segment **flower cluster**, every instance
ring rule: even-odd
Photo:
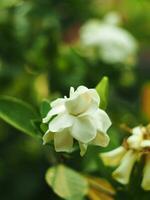
[[[48,123],[48,129],[43,138],[44,143],[48,143],[54,139],[54,145],[57,152],[65,151],[66,152],[71,152],[73,147],[73,140],[75,139],[79,142],[79,146],[81,151],[80,155],[84,155],[87,149],[88,144],[98,145],[103,147],[107,146],[109,142],[109,138],[106,133],[111,124],[111,122],[108,116],[105,111],[99,108],[100,101],[100,97],[95,89],[89,89],[83,86],[79,86],[76,91],[71,86],[69,97],[60,98],[56,100],[51,103],[51,109],[43,120],[43,123]]]
[[[87,22],[81,27],[80,32],[80,37],[81,45],[85,48],[88,55],[89,56],[90,55],[94,56],[95,55],[103,60],[104,62],[112,64],[120,63],[123,64],[128,64],[133,65],[135,62],[137,51],[137,42],[135,39],[129,32],[122,28],[118,26],[118,21],[117,17],[108,16],[107,15],[103,21],[101,21],[94,19]]]
[[[137,161],[143,157],[144,159],[144,163],[143,176],[142,183],[141,185],[144,190],[150,190],[150,125],[146,126],[148,127],[139,126],[132,129],[132,135],[127,138],[128,139],[124,140],[123,145],[114,150],[111,151],[106,153],[101,153],[100,155],[105,165],[111,166],[115,166],[119,165],[119,166],[112,174],[114,178],[115,179],[119,182],[123,184],[128,184],[133,167]]]

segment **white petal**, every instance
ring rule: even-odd
[[[98,107],[99,107],[100,102],[100,98],[96,90],[97,89],[89,89],[89,91],[88,91],[91,97]]]
[[[65,109],[64,105],[62,105],[54,107],[50,110],[45,118],[43,118],[43,123],[48,123],[52,117],[52,116],[56,115],[65,111]]]
[[[65,113],[61,114],[57,116],[51,121],[50,120],[49,127],[49,131],[54,132],[59,132],[66,128],[71,127],[73,123],[74,117]]]
[[[106,147],[109,143],[110,139],[108,135],[107,134],[102,132],[98,132],[96,136],[97,137],[93,139],[95,140],[92,140],[91,144],[93,144],[99,146]]]
[[[70,96],[71,97],[74,93],[75,91],[73,87],[70,87],[69,97]]]
[[[93,122],[90,118],[86,117],[78,117],[74,122],[74,123],[71,129],[71,133],[74,138],[83,143],[87,143],[94,139],[96,136],[96,131],[95,126]]]
[[[99,131],[104,132],[106,133],[108,129],[111,125],[111,123],[110,119],[105,111],[104,111],[100,109],[98,109],[96,113],[94,115],[95,120],[97,128]]]
[[[150,190],[150,156],[147,156],[147,157],[145,165],[143,174],[142,187],[144,190]]]
[[[89,95],[90,97],[91,95],[91,98],[93,101],[94,102],[97,104],[98,107],[100,103],[100,98],[96,90],[97,89],[88,89],[87,87],[83,86],[79,86],[76,91],[78,94],[88,93]]]
[[[51,142],[54,138],[54,133],[53,133],[48,130],[44,135],[43,138],[43,144],[45,144]]]
[[[55,133],[54,138],[54,142],[55,150],[58,152],[64,151],[67,152],[71,152],[73,145],[73,138],[70,134],[68,129],[64,129],[64,130],[58,133]]]
[[[94,89],[89,89],[83,86],[81,86],[73,93],[74,92],[69,92],[72,94],[70,98],[65,100],[67,101],[65,103],[67,109],[70,114],[77,115],[81,114],[85,112],[92,107],[98,108],[99,106],[100,99],[98,94],[96,90]]]
[[[78,115],[86,111],[89,107],[91,102],[91,97],[87,94],[89,93],[83,93],[83,94],[76,96],[72,98],[67,99],[65,103],[65,105],[69,113],[73,115]]]
[[[105,153],[101,153],[100,156],[106,166],[117,166],[120,162],[126,152],[126,149],[123,147],[121,146],[111,151]]]
[[[81,157],[82,156],[86,153],[88,145],[88,144],[83,143],[79,142],[80,152]]]
[[[51,107],[61,106],[60,105],[64,104],[65,100],[64,98],[59,98],[51,102],[50,106],[51,104]]]
[[[131,150],[129,150],[124,156],[119,167],[113,172],[113,178],[117,180],[119,182],[123,184],[128,184],[129,182],[130,176],[134,165],[137,159],[137,153]]]
[[[132,135],[129,137],[128,136],[127,142],[130,148],[138,150],[141,148],[141,144],[143,137],[143,135],[142,134],[138,135],[134,135],[136,134]]]
[[[52,108],[48,113],[46,117],[44,118],[43,119],[43,123],[47,123],[52,117],[52,116],[56,115],[65,111],[65,106],[64,105],[65,99],[61,98],[59,98],[56,100],[51,102],[51,104],[50,104]]]
[[[80,85],[82,86],[79,86],[75,92],[76,93],[81,94],[89,90],[87,87]]]

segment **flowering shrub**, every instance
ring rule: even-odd
[[[74,0],[67,1],[55,0],[0,0],[0,122],[0,199],[4,200],[31,199],[58,200],[62,199],[75,200],[150,200],[150,96],[149,39],[149,1],[145,0],[139,1]]]

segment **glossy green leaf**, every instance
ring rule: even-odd
[[[51,107],[50,108],[50,104],[47,100],[43,100],[41,104],[40,111],[42,119],[43,118],[46,116]]]
[[[101,81],[100,81],[96,87],[96,89],[100,97],[100,108],[105,109],[106,109],[107,105],[108,95],[109,85],[109,81],[108,77],[103,77]]]
[[[58,166],[50,168],[47,172],[46,175],[46,180],[48,184],[53,190],[56,194],[62,198],[69,200],[78,200],[82,199],[82,197],[86,195],[88,191],[88,185],[87,181],[83,176],[71,169],[63,165],[58,165]]]
[[[37,131],[33,125],[32,121],[40,117],[38,115],[31,106],[21,100],[17,99],[13,97],[3,96],[1,96],[0,99],[0,118],[7,122],[9,124],[21,131],[31,136],[40,137],[41,137],[39,132]]]

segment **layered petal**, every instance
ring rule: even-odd
[[[65,113],[61,114],[55,117],[49,124],[49,131],[54,132],[59,132],[66,128],[71,127],[74,121],[74,117],[70,115],[66,114],[68,113]]]
[[[98,108],[100,103],[100,98],[96,90],[94,89],[89,89],[89,95],[91,96],[93,103],[95,103]]]
[[[56,152],[62,152],[60,151],[70,152],[72,151],[73,143],[73,138],[70,134],[69,130],[68,129],[64,129],[63,131],[56,133],[55,132],[54,139],[54,144]]]
[[[65,104],[66,108],[70,114],[71,114],[76,116],[84,112],[89,108],[91,101],[91,99],[89,95],[87,94],[89,93],[83,93],[83,94],[76,96],[72,98],[66,100]]]
[[[106,112],[100,109],[98,109],[94,115],[95,120],[98,131],[103,132],[107,132],[108,128],[111,126],[111,122],[109,117],[108,116]]]
[[[87,87],[80,85],[82,86],[80,86],[76,89],[75,94],[77,95],[87,92],[89,89]]]
[[[96,136],[92,141],[91,144],[99,146],[106,147],[109,143],[110,139],[108,135],[107,134],[102,132],[98,132]]]
[[[96,130],[95,125],[92,119],[87,117],[76,117],[76,119],[74,121],[73,125],[70,130],[71,130],[71,133],[74,138],[83,143],[87,143],[94,139],[96,136]]]
[[[145,165],[143,173],[143,177],[142,184],[141,185],[144,190],[150,190],[150,156],[147,156]]]
[[[100,103],[100,98],[96,90],[94,89],[88,89],[87,87],[83,86],[79,86],[76,91],[78,94],[82,94],[88,92],[88,93],[91,97],[91,98],[93,101],[94,102],[97,104],[98,107]]]
[[[100,154],[100,156],[106,166],[116,166],[118,165],[125,154],[127,150],[123,147],[121,146],[109,152],[103,153]]]
[[[66,99],[65,105],[69,113],[74,115],[78,115],[83,113],[90,109],[91,107],[98,108],[100,101],[99,95],[95,89],[89,89],[83,86],[79,86],[75,92],[73,88],[70,89],[70,98]]]
[[[60,98],[56,100],[51,103],[51,105],[52,109],[50,110],[45,118],[43,118],[43,123],[48,123],[53,116],[61,113],[65,111],[64,101],[65,103],[64,99]]]
[[[124,156],[119,167],[114,171],[112,175],[113,175],[114,179],[115,179],[119,182],[123,184],[128,184],[129,182],[130,176],[134,165],[137,159],[137,155],[138,157],[137,153],[131,150],[129,150]]]
[[[50,104],[52,108],[58,106],[60,106],[64,104],[65,100],[64,98],[59,98],[51,102],[51,104]]]

